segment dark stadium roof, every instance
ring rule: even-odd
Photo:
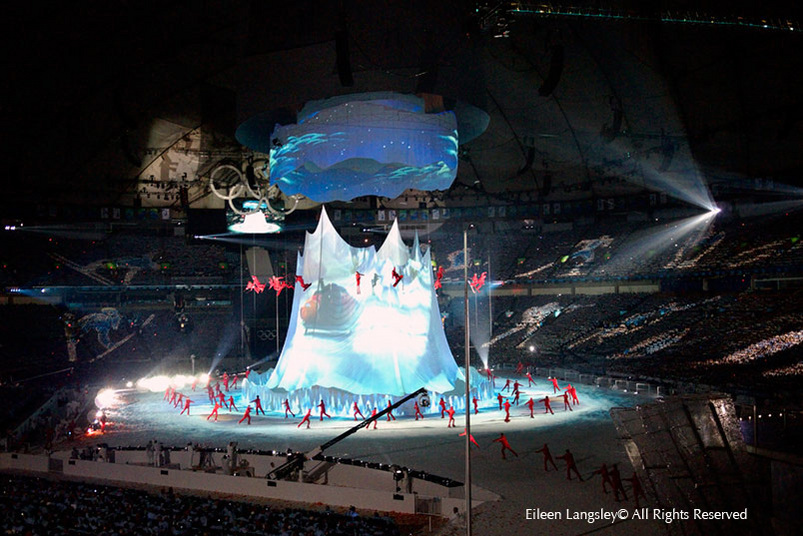
[[[799,96],[803,81],[803,35],[797,27],[801,8],[794,3],[710,2],[580,2],[568,5],[446,1],[346,2],[137,2],[23,3],[7,10],[3,34],[5,94],[2,105],[6,155],[4,208],[33,200],[53,203],[128,204],[157,161],[180,149],[191,133],[202,131],[201,163],[191,180],[201,180],[222,160],[242,161],[252,152],[235,141],[236,126],[255,113],[268,112],[271,120],[287,119],[307,99],[378,89],[432,93],[472,103],[491,115],[486,133],[462,146],[456,189],[463,185],[482,194],[535,190],[560,198],[590,197],[600,185],[627,191],[663,188],[654,176],[685,177],[695,173],[733,195],[751,195],[755,178],[802,187],[803,121]],[[337,41],[347,41],[349,54],[338,65]],[[342,79],[350,71],[353,85]]]

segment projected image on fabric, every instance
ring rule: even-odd
[[[298,115],[297,124],[276,127],[271,137],[270,166],[270,182],[277,185],[285,195],[302,194],[315,201],[326,202],[337,200],[346,201],[365,195],[373,195],[394,198],[410,187],[426,191],[448,189],[456,177],[458,139],[456,118],[454,112],[424,113],[424,101],[416,96],[393,93],[371,93],[337,97],[307,103]]]
[[[460,373],[445,339],[433,285],[430,252],[421,254],[417,238],[411,249],[405,245],[395,223],[380,249],[351,247],[338,235],[324,211],[315,233],[307,234],[303,255],[299,255],[292,313],[285,344],[278,362],[266,385],[270,389],[281,388],[291,391],[315,386],[338,389],[356,394],[402,395],[423,387],[436,392],[452,391]]]

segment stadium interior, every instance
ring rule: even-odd
[[[444,269],[438,304],[450,350],[459,364],[467,353],[476,369],[571,370],[583,375],[657,386],[664,395],[724,393],[733,399],[737,418],[765,421],[744,428],[746,443],[792,457],[803,447],[803,173],[803,32],[800,6],[792,2],[576,2],[572,5],[511,2],[420,1],[236,2],[21,4],[10,9],[4,34],[4,187],[0,202],[0,395],[6,446],[40,452],[52,438],[44,426],[16,433],[47,400],[63,389],[196,368],[275,367],[287,332],[294,292],[248,291],[249,282],[277,277],[293,282],[306,233],[314,231],[323,206],[340,235],[353,247],[381,246],[395,220],[408,247],[416,239],[431,251],[433,272]],[[288,140],[270,135],[275,126],[294,125],[305,103],[336,97],[352,98],[380,91],[417,96],[427,116],[453,112],[457,122],[455,179],[445,190],[407,188],[398,196],[377,195],[381,188],[349,191],[324,202],[288,190],[269,173]],[[231,232],[247,213],[263,216],[278,232]],[[261,514],[262,528],[306,514],[287,511]],[[397,534],[383,518],[366,520],[368,534]],[[345,515],[315,521],[323,532],[355,522]],[[483,292],[468,292],[464,274],[487,277]],[[123,501],[136,511],[134,491],[117,491]],[[184,510],[212,508],[171,497]],[[37,486],[19,476],[13,489],[28,490]],[[472,335],[466,351],[466,318]]]

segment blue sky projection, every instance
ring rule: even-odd
[[[317,202],[346,201],[366,195],[395,198],[409,188],[428,191],[448,189],[456,177],[458,140],[456,118],[453,112],[430,114],[423,113],[423,103],[417,97],[400,95],[392,99],[386,94],[381,94],[382,98],[354,95],[309,103],[299,115],[297,124],[276,127],[271,137],[273,141],[270,157],[270,180],[287,195],[302,194]]]

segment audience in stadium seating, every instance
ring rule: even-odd
[[[792,375],[785,379],[772,371],[789,365],[801,352],[803,316],[798,305],[803,299],[803,289],[781,294],[756,292],[718,295],[699,294],[677,295],[664,293],[644,294],[609,294],[598,296],[542,296],[509,298],[503,307],[495,307],[494,329],[489,350],[491,366],[531,363],[543,367],[570,367],[596,374],[618,373],[653,379],[688,379],[714,384],[768,389],[790,387],[799,379]],[[463,326],[456,325],[447,330],[447,338],[459,346]]]
[[[52,480],[2,474],[0,527],[4,534],[28,534],[32,536],[53,534],[107,536],[122,534],[165,535],[242,534],[246,535],[273,534],[279,535],[392,536],[400,534],[398,528],[391,519],[377,515],[361,516],[356,512],[336,513],[328,508],[323,511],[303,510],[205,497],[175,494],[169,489],[157,494],[139,490],[60,480]]]

